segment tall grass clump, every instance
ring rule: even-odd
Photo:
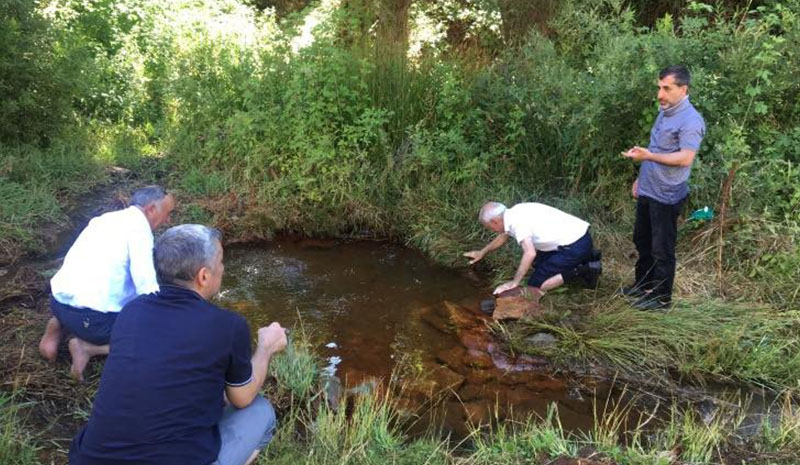
[[[7,465],[33,465],[39,463],[36,451],[37,451],[27,433],[21,426],[20,420],[18,416],[19,404],[13,403],[13,396],[6,394],[0,394],[0,463]]]
[[[431,436],[410,440],[404,432],[402,424],[398,417],[395,400],[391,393],[376,391],[358,394],[344,394],[337,405],[332,405],[322,400],[325,396],[320,392],[310,392],[311,399],[301,400],[299,408],[294,408],[282,419],[280,428],[263,459],[263,463],[291,464],[300,461],[311,465],[336,464],[382,464],[386,463],[407,464],[438,464],[451,463],[450,450],[445,441]]]
[[[473,431],[474,451],[470,458],[471,462],[477,464],[514,464],[524,462],[535,463],[542,460],[553,459],[564,456],[569,457],[575,457],[578,453],[578,447],[561,425],[557,408],[552,403],[548,408],[546,416],[542,419],[531,418],[519,424],[499,424],[495,426],[486,434],[478,430]]]
[[[310,349],[310,345],[305,337],[298,338],[293,337],[286,346],[285,350],[273,357],[270,362],[270,370],[278,385],[279,395],[288,395],[293,399],[307,399],[318,384],[320,373],[317,357]]]
[[[556,321],[526,320],[513,330],[511,345],[526,352],[543,352],[558,362],[568,364],[575,362],[606,365],[640,377],[645,372],[660,380],[667,380],[671,371],[693,380],[716,379],[732,380],[781,389],[797,389],[797,375],[800,371],[800,339],[797,332],[800,315],[795,311],[779,311],[771,308],[720,301],[688,301],[677,304],[667,313],[649,313],[632,309],[618,299],[609,299],[589,316],[577,322],[569,318]],[[552,332],[560,339],[553,349],[537,349],[527,346],[520,337],[538,331]]]

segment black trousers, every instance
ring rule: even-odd
[[[636,215],[633,238],[638,254],[635,272],[636,277],[635,286],[640,289],[653,291],[650,296],[664,302],[671,302],[676,263],[675,248],[677,236],[677,219],[685,202],[685,198],[672,205],[662,203],[647,197],[640,196],[637,202]]]

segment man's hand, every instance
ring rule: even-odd
[[[499,286],[494,290],[493,294],[496,295],[500,294],[504,292],[515,288],[519,286],[519,283],[515,281],[509,281]]]
[[[638,199],[638,177],[634,182],[632,186],[632,194],[633,198]]]
[[[258,347],[265,350],[270,355],[281,351],[287,346],[286,330],[278,323],[273,321],[269,326],[260,328],[258,330]]]
[[[471,265],[479,261],[484,257],[484,253],[481,251],[471,251],[464,253],[463,256],[471,259],[469,264]]]
[[[634,161],[639,162],[650,159],[652,153],[648,149],[636,146],[629,150],[620,154],[624,157],[631,159]]]

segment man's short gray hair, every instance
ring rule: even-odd
[[[159,281],[168,284],[174,284],[178,281],[188,282],[193,280],[198,272],[203,267],[211,267],[218,249],[217,241],[221,241],[221,234],[217,229],[197,224],[183,224],[168,229],[157,240],[154,247],[154,263]]]
[[[479,221],[484,224],[488,224],[491,220],[500,216],[505,212],[506,208],[504,204],[497,202],[492,201],[484,204],[479,213]]]
[[[144,207],[152,203],[162,200],[167,194],[166,190],[162,187],[157,185],[149,185],[141,188],[135,191],[131,197],[130,204],[135,206]]]

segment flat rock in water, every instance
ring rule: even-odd
[[[483,369],[490,368],[494,366],[491,356],[487,353],[479,350],[469,349],[463,355],[462,359],[465,365],[475,368]]]
[[[490,335],[485,332],[478,329],[459,331],[459,339],[461,343],[465,348],[479,351],[488,352],[493,341]]]
[[[447,317],[452,324],[457,328],[470,328],[476,325],[479,321],[476,314],[463,307],[448,301],[444,301],[444,306]]]
[[[524,316],[529,317],[537,316],[541,314],[542,310],[539,304],[539,300],[542,294],[538,289],[534,289],[529,287],[517,288],[505,292],[496,298],[495,309],[492,317],[496,320],[520,319]]]
[[[463,360],[467,353],[467,350],[460,346],[455,346],[449,349],[443,350],[437,353],[437,359],[453,370],[462,373],[466,371]]]
[[[446,389],[455,391],[464,383],[465,377],[444,366],[440,366],[431,373],[431,377],[440,391]]]
[[[551,334],[543,332],[541,332],[525,338],[525,342],[535,347],[540,348],[544,348],[551,347],[557,344],[558,340],[556,337]]]
[[[490,382],[496,379],[503,374],[501,371],[496,369],[488,369],[484,370],[473,370],[468,372],[466,376],[466,380],[471,384],[480,385]]]
[[[467,402],[486,397],[485,392],[484,384],[478,384],[466,383],[459,389],[458,396],[463,402]]]
[[[417,398],[430,399],[440,394],[457,391],[465,381],[465,377],[459,374],[447,367],[442,365],[431,364],[425,367],[424,374],[424,378],[407,381],[403,388],[406,394]]]
[[[434,328],[445,334],[449,334],[453,332],[453,328],[451,324],[442,316],[436,311],[432,308],[427,308],[422,311],[421,316],[422,321]]]
[[[461,405],[464,411],[465,420],[475,426],[488,424],[492,418],[493,406],[490,402],[484,401],[478,401],[474,402],[466,402]]]

